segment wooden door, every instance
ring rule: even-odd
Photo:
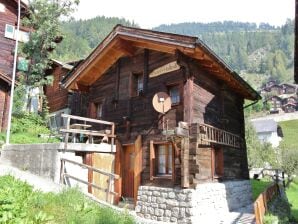
[[[122,163],[123,167],[122,172],[122,196],[125,197],[130,198],[134,198],[134,172],[135,154],[134,145],[129,145],[124,147],[123,148],[123,158]]]
[[[138,188],[141,182],[142,160],[142,143],[141,136],[139,135],[136,140],[134,144],[129,145],[123,147],[123,152],[121,160],[122,168],[121,170],[122,174],[122,196],[124,197],[133,198],[136,203]]]

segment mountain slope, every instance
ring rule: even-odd
[[[153,30],[182,34],[185,35],[196,36],[203,40],[206,44],[228,63],[233,69],[241,74],[247,80],[258,80],[254,83],[250,83],[256,88],[269,79],[273,79],[282,82],[288,82],[292,80],[293,68],[294,32],[294,21],[288,20],[283,27],[276,27],[263,23],[258,26],[254,23],[244,23],[231,21],[207,23],[184,23],[168,25],[161,25]],[[62,23],[62,29],[64,36],[64,40],[57,50],[53,57],[63,61],[70,61],[86,57],[105,37],[117,23],[129,26],[138,26],[124,19],[114,18],[109,18],[102,16],[87,20],[70,21]]]

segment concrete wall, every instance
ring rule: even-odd
[[[64,150],[64,144],[58,143],[45,144],[21,144],[5,145],[1,151],[0,163],[15,167],[21,170],[28,171],[39,176],[47,178],[55,182],[56,183],[60,183],[61,158],[68,159],[79,163],[83,163],[83,159],[82,156],[76,156],[74,150]],[[88,181],[88,169],[66,162],[65,165],[65,169],[66,173],[82,180]],[[65,178],[65,184],[71,187],[77,186],[83,191],[87,193],[88,189],[87,185],[70,178]],[[97,153],[99,157],[100,155],[103,159],[107,158],[113,164],[114,159],[114,154],[106,153]],[[105,170],[110,172],[113,171],[112,169],[108,170],[103,167]],[[93,181],[96,182],[96,175]],[[97,163],[97,168],[101,168]],[[86,148],[89,146],[85,144]],[[102,149],[105,150],[105,147]],[[109,148],[110,151],[110,145]]]
[[[243,208],[242,213],[247,209],[251,212],[253,203],[252,199],[251,186],[248,180],[242,181],[230,181],[222,183],[209,183],[197,185],[196,189],[177,189],[146,186],[140,186],[139,188],[137,201],[136,212],[139,216],[149,219],[168,222],[189,223],[220,223],[227,218],[230,212]]]
[[[25,170],[37,175],[51,179],[56,182],[59,178],[56,176],[60,174],[56,171],[60,169],[59,155],[59,151],[60,145],[58,142],[57,144],[29,144],[7,145],[2,147],[4,148],[0,151],[1,153],[1,163],[3,163],[20,169]]]

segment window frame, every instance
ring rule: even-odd
[[[150,179],[151,181],[155,179],[167,179],[172,180],[173,183],[175,179],[175,149],[174,145],[170,142],[162,142],[150,141]],[[164,174],[158,173],[158,155],[159,157],[158,149],[159,151],[159,146],[163,146],[162,145],[166,146],[166,173]],[[171,168],[172,172],[170,174],[169,171],[169,158],[172,158],[171,159]],[[172,152],[171,157],[169,155],[169,146],[171,146],[172,150]]]

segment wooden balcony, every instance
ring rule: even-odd
[[[200,144],[204,144],[208,143],[208,144],[212,143],[221,145],[230,146],[236,148],[240,148],[242,144],[243,140],[240,136],[234,134],[218,128],[205,124],[199,124],[199,136]]]
[[[82,117],[71,115],[66,114],[62,114],[62,117],[66,119],[66,123],[65,128],[60,128],[60,132],[64,134],[64,148],[65,150],[69,148],[74,149],[78,149],[83,148],[79,145],[84,145],[88,144],[88,147],[96,145],[96,142],[103,150],[106,148],[106,144],[110,145],[110,152],[115,152],[115,137],[116,139],[115,130],[115,124],[112,122]],[[79,138],[87,138],[85,142],[83,143],[77,140]],[[92,147],[95,148],[97,147]]]

